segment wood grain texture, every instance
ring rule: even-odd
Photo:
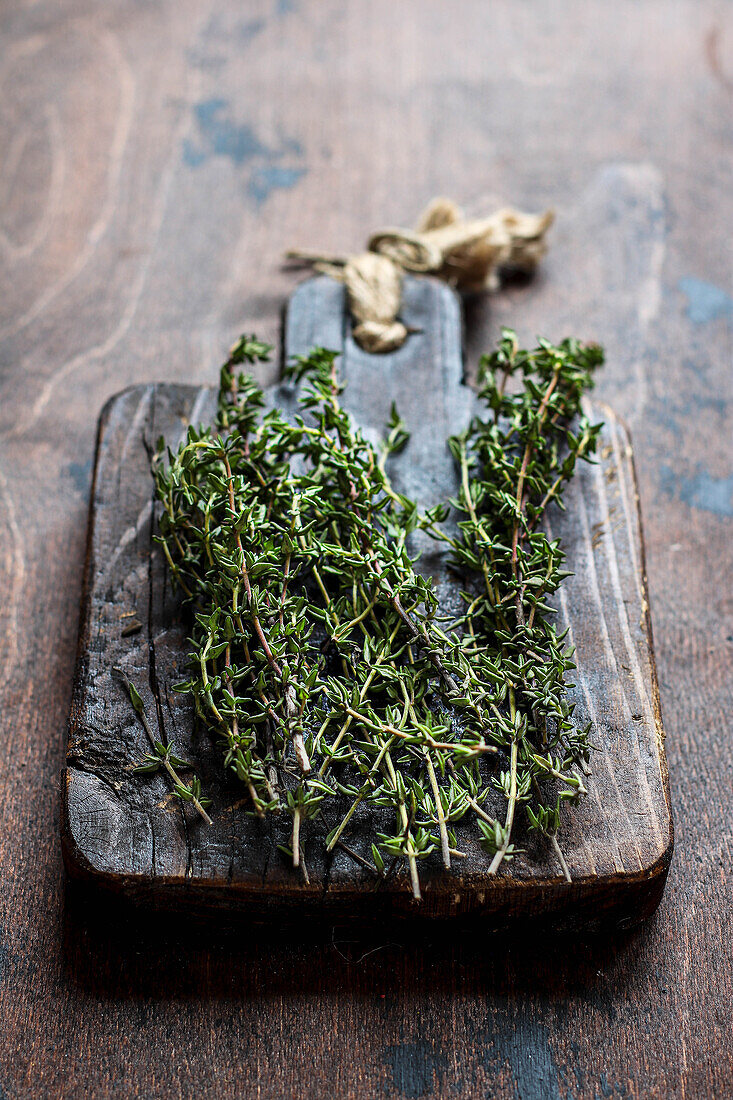
[[[416,1097],[574,1100],[725,1097],[733,1079],[730,789],[733,774],[731,578],[733,574],[731,269],[733,13],[722,0],[588,0],[551,6],[540,0],[402,0],[250,0],[159,0],[154,5],[125,0],[40,0],[3,6],[0,51],[0,643],[2,647],[0,769],[0,1087],[11,1100],[101,1097]],[[294,285],[278,261],[285,247],[358,248],[376,224],[409,224],[435,193],[449,193],[476,214],[503,202],[557,210],[550,251],[536,279],[467,304],[468,364],[510,323],[524,340],[572,333],[604,342],[609,357],[596,393],[630,424],[644,521],[650,596],[678,842],[665,896],[656,917],[639,931],[598,939],[477,937],[363,941],[325,928],[323,944],[235,931],[216,935],[171,919],[140,927],[112,908],[101,917],[65,891],[58,837],[58,789],[74,664],[95,423],[104,401],[125,386],[159,380],[209,386],[233,335],[247,328],[277,340],[281,304]]]
[[[562,589],[558,625],[577,647],[577,685],[572,692],[578,725],[594,724],[591,796],[564,816],[561,839],[573,882],[567,885],[550,845],[537,843],[520,822],[515,843],[527,852],[491,878],[475,825],[465,821],[457,826],[458,846],[467,855],[446,875],[437,852],[420,866],[424,902],[414,906],[405,873],[390,878],[377,889],[373,874],[342,849],[327,857],[324,839],[350,805],[328,809],[303,834],[308,883],[277,849],[289,843],[289,820],[252,818],[246,790],[235,781],[223,784],[220,748],[194,726],[192,708],[172,688],[185,675],[188,623],[170,591],[161,550],[153,543],[155,525],[149,455],[161,434],[175,448],[188,423],[210,422],[215,406],[213,390],[151,384],[129,390],[109,402],[102,417],[90,514],[89,552],[79,654],[71,716],[62,823],[67,865],[74,877],[151,906],[195,909],[235,907],[251,918],[306,916],[362,922],[378,917],[483,917],[494,925],[532,919],[572,928],[631,927],[650,915],[661,897],[672,849],[667,768],[651,643],[636,490],[629,439],[610,410],[605,410],[598,465],[584,465],[568,491],[566,512],[554,510],[552,535],[560,536],[574,575]],[[412,434],[405,451],[391,462],[395,487],[428,508],[457,494],[458,482],[446,437],[465,428],[479,404],[463,381],[460,304],[451,289],[433,280],[405,279],[401,317],[413,334],[402,349],[384,357],[365,354],[352,340],[343,286],[325,277],[303,283],[289,303],[284,355],[305,354],[317,345],[339,351],[347,405],[368,437],[380,438],[394,401]],[[114,679],[112,669],[120,666],[139,688],[159,736],[195,765],[212,800],[212,829],[183,811],[162,775],[144,780],[130,770],[144,755],[147,742],[124,691]],[[420,568],[436,579],[443,612],[459,607],[461,585],[446,568],[447,556],[432,540],[419,534],[409,551],[421,554]],[[388,826],[368,814],[356,815],[345,840],[369,865],[372,833]],[[269,389],[268,405],[290,408],[295,398],[289,386]],[[485,808],[501,818],[503,797],[493,791]],[[134,635],[125,629],[132,618],[142,626]]]

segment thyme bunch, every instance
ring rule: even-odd
[[[580,415],[582,395],[592,386],[594,370],[603,362],[602,348],[567,339],[557,347],[542,339],[534,351],[519,349],[515,333],[506,329],[497,350],[480,361],[479,394],[491,414],[485,419],[475,418],[467,430],[448,441],[460,473],[460,493],[453,505],[459,518],[457,538],[431,527],[431,531],[450,545],[452,568],[473,581],[464,598],[468,607],[460,624],[502,672],[504,712],[493,711],[510,753],[509,767],[494,780],[508,801],[505,822],[479,820],[485,850],[492,855],[490,874],[514,854],[513,829],[518,803],[525,803],[530,827],[551,839],[567,878],[568,870],[557,840],[561,805],[586,793],[581,771],[588,771],[588,729],[575,729],[567,696],[567,674],[574,668],[572,651],[552,623],[554,610],[547,600],[569,573],[562,568],[566,557],[558,539],[550,540],[538,526],[551,503],[563,508],[563,492],[579,461],[593,456],[601,426]],[[548,802],[547,782],[557,794]]]
[[[289,856],[307,877],[301,842],[303,824],[326,812],[335,823],[326,837],[332,851],[367,808],[377,809],[384,830],[373,835],[374,870],[383,875],[395,861],[406,861],[414,897],[420,898],[418,863],[439,848],[446,869],[460,853],[453,826],[468,814],[478,821],[493,873],[515,850],[511,840],[517,805],[525,802],[530,825],[556,840],[560,804],[585,790],[578,770],[587,756],[586,734],[573,728],[563,680],[573,662],[551,622],[547,598],[563,577],[561,548],[536,529],[546,507],[562,501],[562,490],[577,461],[592,454],[598,429],[582,421],[575,435],[569,428],[601,353],[568,340],[557,349],[544,342],[532,353],[519,351],[513,334],[506,333],[498,351],[483,364],[481,392],[491,414],[449,442],[462,476],[459,497],[424,513],[391,486],[388,462],[410,439],[394,408],[380,448],[365,439],[343,408],[335,353],[320,349],[295,361],[287,373],[301,385],[300,414],[288,420],[277,410],[265,413],[263,392],[241,368],[265,359],[271,350],[254,338],[241,337],[222,368],[216,423],[210,428],[190,427],[181,446],[155,465],[156,493],[162,508],[159,539],[173,577],[193,609],[189,680],[177,688],[193,697],[198,717],[222,744],[225,764],[247,785],[254,815],[287,812],[293,820]],[[455,621],[440,614],[435,584],[418,572],[409,552],[409,536],[419,527],[448,544],[452,568],[465,578],[465,612]],[[497,786],[508,800],[505,822],[494,821],[483,805]],[[505,391],[513,375],[523,384],[513,397]]]

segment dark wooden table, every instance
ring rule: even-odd
[[[503,1098],[722,1097],[733,1092],[731,1021],[731,692],[733,532],[731,341],[731,141],[733,134],[733,21],[728,3],[666,0],[566,3],[292,1],[42,2],[5,5],[0,95],[0,357],[0,601],[2,753],[0,835],[0,1097],[499,1097]],[[633,432],[646,532],[651,599],[677,829],[677,850],[665,899],[655,919],[641,931],[600,941],[458,932],[453,939],[362,937],[326,930],[322,939],[238,929],[192,928],[168,917],[135,923],[124,912],[99,912],[65,889],[58,837],[59,783],[75,645],[96,414],[107,397],[126,385],[155,379],[213,383],[221,353],[242,328],[278,340],[280,307],[293,282],[278,263],[288,245],[355,250],[375,224],[408,223],[435,192],[451,194],[479,213],[502,201],[558,212],[550,254],[538,278],[468,305],[468,348],[473,360],[507,322],[524,336],[578,334],[605,342],[609,358],[598,392],[627,419]]]

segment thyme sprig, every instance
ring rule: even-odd
[[[564,681],[573,657],[551,624],[547,599],[564,577],[562,548],[536,528],[547,506],[562,503],[562,491],[578,460],[592,455],[598,430],[582,419],[574,434],[570,427],[601,353],[572,341],[521,352],[508,331],[496,353],[483,362],[481,392],[490,414],[449,442],[462,479],[457,499],[424,512],[391,486],[387,465],[410,439],[395,408],[378,448],[362,436],[343,407],[335,353],[320,349],[296,361],[287,372],[301,386],[300,413],[288,420],[277,410],[264,413],[264,394],[240,367],[266,359],[270,349],[253,338],[241,337],[222,369],[216,423],[210,428],[190,427],[181,446],[156,463],[156,492],[162,508],[159,538],[173,578],[193,608],[189,679],[177,689],[191,696],[201,721],[222,743],[225,764],[247,785],[254,815],[285,811],[292,817],[290,856],[303,873],[303,825],[326,811],[336,821],[325,842],[333,851],[367,808],[378,810],[383,830],[373,834],[372,857],[380,875],[394,859],[406,861],[414,896],[420,898],[418,863],[438,849],[446,869],[460,852],[453,826],[467,815],[476,819],[494,871],[516,851],[511,839],[518,805],[526,804],[529,824],[556,843],[561,804],[584,793],[579,768],[587,756],[586,732],[574,729]],[[435,584],[418,572],[409,552],[410,535],[419,527],[448,545],[452,567],[464,580],[465,611],[453,622],[440,613]],[[490,816],[484,806],[494,787],[504,794],[508,806],[503,824]],[[516,376],[523,384],[512,396],[506,383]]]
[[[185,783],[178,774],[179,770],[193,770],[194,766],[176,755],[171,746],[156,738],[147,717],[142,699],[136,687],[122,669],[116,668],[112,670],[114,677],[122,684],[128,695],[132,706],[140,721],[151,747],[151,752],[145,754],[141,762],[134,767],[135,774],[154,774],[162,769],[167,773],[175,794],[181,801],[190,803],[201,818],[208,825],[213,825],[212,820],[207,812],[207,807],[211,804],[211,800],[203,796],[200,780],[197,776],[193,776],[190,785]]]

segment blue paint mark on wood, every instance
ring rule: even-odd
[[[517,1100],[561,1100],[559,1081],[559,1071],[549,1042],[550,1030],[534,1018],[526,1019],[519,1017],[515,1024],[507,1024],[495,1033],[493,1049],[487,1056],[486,1061],[491,1063],[494,1070],[501,1061],[508,1063],[513,1076]]]
[[[681,501],[691,507],[727,517],[733,517],[733,473],[726,477],[715,477],[703,467],[699,466],[694,474],[686,475],[668,465],[663,465],[660,472],[660,487],[667,496]]]
[[[197,140],[186,139],[183,144],[183,160],[187,166],[196,169],[211,158],[220,157],[228,159],[236,166],[251,168],[246,184],[247,193],[258,206],[266,201],[273,191],[293,188],[308,170],[299,162],[303,159],[303,148],[297,140],[291,137],[284,137],[275,145],[268,144],[260,138],[251,125],[236,120],[233,116],[228,100],[216,97],[201,101],[193,107],[198,133]]]
[[[212,97],[195,105],[194,112],[202,138],[201,159],[205,159],[210,154],[229,158],[236,164],[240,165],[259,155],[266,155],[271,152],[256,136],[251,126],[234,122],[228,110],[227,100]]]
[[[91,480],[91,468],[92,464],[90,459],[83,463],[75,462],[68,463],[64,468],[64,473],[69,477],[77,492],[85,495],[88,491]]]
[[[599,1079],[601,1094],[603,1098],[607,1098],[616,1097],[622,1100],[628,1096],[628,1089],[626,1085],[620,1082],[609,1082],[607,1074],[601,1071]]]
[[[191,141],[187,139],[183,143],[183,161],[189,167],[196,168],[206,160],[206,154]]]
[[[706,323],[722,316],[733,316],[733,297],[721,288],[713,284],[694,277],[685,277],[679,280],[678,287],[688,299],[687,313],[690,320],[696,324]]]
[[[495,1076],[507,1065],[512,1076],[516,1100],[570,1100],[572,1094],[566,1085],[560,1088],[560,1071],[550,1044],[550,1029],[533,1016],[523,1014],[515,1020],[503,1016],[502,1022],[488,1039],[482,1061],[488,1073]],[[401,1096],[414,1100],[442,1091],[449,1091],[447,1086],[461,1094],[474,1095],[476,1081],[461,1077],[452,1081],[448,1075],[450,1061],[448,1055],[424,1040],[402,1041],[386,1049],[385,1060],[391,1072],[393,1089]]]
[[[411,1042],[404,1042],[388,1047],[385,1053],[385,1060],[392,1073],[393,1087],[399,1094],[411,1100],[433,1094],[447,1067],[448,1060],[446,1055],[437,1051],[424,1039]]]
[[[264,202],[273,191],[280,189],[291,189],[306,172],[306,168],[288,168],[275,165],[276,166],[265,166],[254,171],[249,181],[248,188],[249,193],[258,204]]]
[[[261,18],[242,22],[238,25],[237,30],[239,35],[243,40],[248,42],[262,32],[267,24]]]
[[[575,1060],[569,1067],[575,1077],[575,1081],[579,1090],[583,1092],[585,1088],[585,1074],[581,1064],[580,1055],[580,1048],[578,1042],[573,1039],[570,1043],[570,1048]]]

